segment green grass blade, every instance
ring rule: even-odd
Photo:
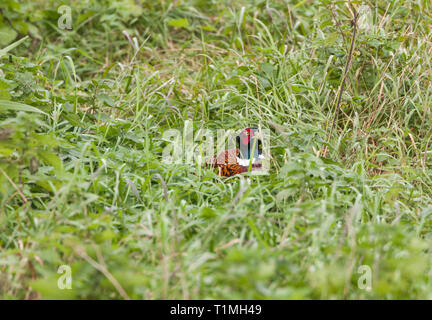
[[[46,113],[39,109],[35,107],[25,104],[12,101],[4,100],[0,100],[0,112],[9,110],[18,111],[22,111],[39,113],[47,115],[46,114]]]
[[[1,57],[7,54],[8,52],[16,47],[26,40],[27,40],[28,36],[25,36],[25,37],[19,40],[4,48],[0,50],[0,57]]]

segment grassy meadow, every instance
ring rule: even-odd
[[[31,1],[1,0],[0,9],[0,299],[432,299],[432,243],[432,5],[430,0],[335,0],[37,0]],[[195,133],[259,126],[270,130],[271,168],[267,176],[246,174],[225,179],[196,162],[164,163],[161,156],[170,142],[163,136],[169,129],[184,130],[185,123],[191,124]],[[71,289],[63,288],[65,271],[69,270]],[[70,11],[57,11],[64,4]],[[198,148],[207,140],[196,140]]]

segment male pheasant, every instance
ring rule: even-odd
[[[217,168],[219,176],[230,177],[244,172],[248,172],[252,149],[253,149],[253,138],[258,129],[254,127],[250,127],[243,130],[236,138],[237,148],[224,151],[218,155],[213,157],[206,165],[210,167]],[[259,163],[257,163],[259,159],[262,159],[262,143],[258,138],[253,155],[251,170],[258,170],[263,166]]]

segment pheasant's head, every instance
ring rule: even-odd
[[[247,128],[243,130],[240,135],[241,144],[245,146],[246,146],[250,143],[251,139],[253,136],[253,130],[251,130],[255,128]]]
[[[246,159],[250,159],[253,146],[254,138],[258,131],[258,128],[254,127],[249,127],[245,129],[237,136],[237,141],[238,147],[240,150],[240,158]],[[262,152],[261,148],[262,150],[261,140],[258,139],[255,147],[254,154],[253,158],[259,158],[259,156]]]

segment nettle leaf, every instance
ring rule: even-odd
[[[274,71],[274,66],[271,64],[266,62],[261,64],[261,70],[269,76],[272,76]]]
[[[115,105],[115,101],[106,94],[105,93],[101,93],[96,95],[98,99],[102,100],[105,104],[111,107],[114,107]]]
[[[295,196],[298,192],[298,191],[294,186],[292,187],[279,191],[277,195],[276,196],[276,200],[279,202],[283,201],[287,199],[292,196]]]
[[[63,116],[71,125],[76,127],[85,128],[85,127],[84,123],[82,123],[78,115],[74,113],[70,112],[63,112]]]
[[[111,3],[111,7],[115,8],[118,13],[126,20],[130,18],[130,16],[137,17],[138,17],[143,14],[143,9],[139,6],[137,5],[135,1],[131,0],[125,0],[123,1],[116,1]],[[114,20],[115,15],[109,15],[110,19],[106,19],[109,20]],[[115,21],[110,21],[113,22]]]
[[[324,43],[327,46],[331,46],[335,44],[339,37],[339,34],[335,32],[336,33],[331,33],[325,38]]]
[[[50,134],[38,134],[34,137],[42,144],[51,147],[56,147],[60,145],[60,143],[52,133]]]
[[[47,164],[53,167],[57,173],[61,173],[64,171],[63,166],[63,164],[61,160],[56,154],[45,150],[42,150],[38,152],[39,157]]]

